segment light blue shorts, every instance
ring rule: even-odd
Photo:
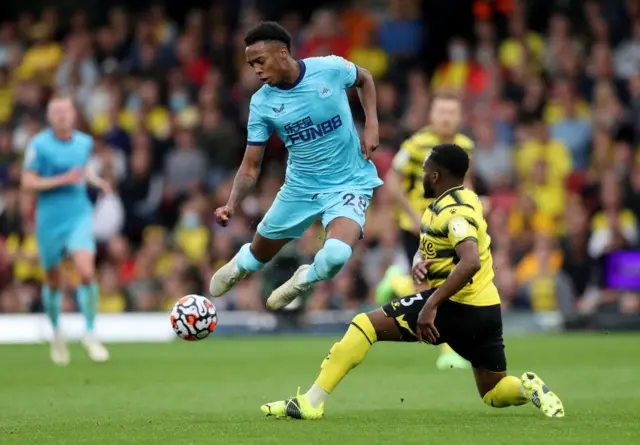
[[[353,189],[347,191],[324,193],[319,193],[307,196],[292,196],[286,192],[280,191],[267,213],[258,226],[258,233],[268,239],[297,239],[320,217],[325,228],[334,219],[341,217],[349,218],[359,224],[363,230],[366,219],[366,213],[373,194],[373,189]]]
[[[62,230],[57,233],[51,230],[47,230],[46,225],[36,230],[36,238],[38,246],[40,261],[44,270],[49,270],[59,265],[64,257],[65,253],[71,253],[81,251],[86,251],[95,253],[96,247],[93,225],[92,214],[91,216],[82,218],[69,225],[68,229]]]

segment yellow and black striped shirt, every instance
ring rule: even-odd
[[[443,142],[441,138],[434,133],[430,127],[425,127],[413,135],[402,144],[400,150],[393,159],[393,169],[403,176],[403,187],[407,193],[409,202],[418,215],[422,214],[433,200],[424,198],[424,192],[422,180],[423,176],[423,163],[433,147]],[[474,147],[473,141],[468,137],[458,132],[453,138],[453,142],[466,150],[470,157]],[[402,209],[398,209],[398,221],[401,228],[407,231],[411,231],[414,223]]]
[[[464,288],[450,299],[454,302],[475,306],[486,306],[500,304],[499,293],[493,283],[494,274],[490,246],[491,239],[487,232],[487,223],[483,216],[482,205],[477,194],[461,186],[448,191],[434,201],[423,214],[420,239],[420,247],[422,255],[427,259],[433,261],[428,268],[428,284],[431,289],[442,285],[459,261],[455,249],[458,244],[466,240],[474,240],[478,245],[481,268]]]

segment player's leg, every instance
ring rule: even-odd
[[[402,335],[393,319],[386,316],[381,308],[366,314],[362,313],[354,317],[345,334],[339,342],[335,343],[321,364],[321,370],[315,382],[306,393],[284,400],[265,404],[261,406],[262,412],[268,416],[283,417],[310,420],[323,418],[324,412],[324,403],[329,396],[348,372],[360,364],[373,344],[379,341],[399,341],[403,339]]]
[[[466,333],[466,339],[452,340],[451,346],[471,362],[478,391],[484,403],[491,407],[500,408],[523,405],[531,401],[549,417],[561,417],[565,415],[561,400],[533,373],[526,373],[520,378],[506,374],[507,365],[503,342],[501,312],[500,305],[481,307],[467,306],[460,312],[449,311],[448,317],[456,319],[450,323],[462,323],[469,329]]]
[[[45,283],[42,289],[42,300],[44,310],[51,323],[53,331],[53,335],[50,348],[50,355],[52,360],[55,364],[63,366],[68,364],[70,360],[70,356],[65,339],[62,333],[59,325],[59,321],[62,308],[63,298],[61,290],[61,273],[59,265],[63,257],[63,246],[52,238],[44,236],[41,234],[36,234],[41,265],[45,271]]]
[[[386,302],[403,295],[408,295],[414,291],[407,288],[414,285],[411,276],[403,274],[397,266],[391,266],[386,272],[383,278],[376,289],[376,302],[379,304],[385,304]],[[443,343],[440,347],[440,354],[436,362],[437,368],[441,370],[454,369],[470,369],[470,363],[458,354],[447,344]],[[411,267],[415,254],[419,248],[419,242],[420,238],[411,232],[405,230],[401,230],[402,243],[409,266]]]
[[[329,396],[348,372],[360,364],[373,344],[379,341],[416,341],[415,330],[418,314],[431,292],[427,291],[401,299],[397,299],[378,309],[368,313],[362,313],[354,317],[345,334],[339,342],[335,343],[322,363],[320,372],[315,382],[308,391],[293,398],[263,405],[261,409],[267,416],[290,417],[300,419],[317,419],[322,417],[324,413],[324,403]]]
[[[362,236],[366,215],[367,208],[373,192],[369,191],[357,191],[346,193],[332,193],[319,195],[316,199],[322,210],[322,222],[327,232],[326,239],[322,249],[317,252],[312,265],[302,265],[291,278],[272,293],[267,301],[267,307],[274,310],[284,307],[309,288],[313,283],[333,278],[340,272],[352,254],[352,248]]]
[[[279,193],[268,212],[260,223],[251,243],[244,244],[239,251],[230,262],[221,267],[212,277],[210,283],[210,293],[212,297],[219,297],[228,292],[234,285],[248,274],[262,270],[267,263],[292,239],[300,238],[304,232],[318,217],[318,204],[312,201],[303,201],[292,199]]]
[[[92,221],[88,218],[78,222],[68,241],[67,247],[80,278],[80,282],[77,292],[77,298],[79,306],[85,320],[85,334],[81,343],[92,360],[96,362],[103,362],[108,360],[109,356],[108,350],[100,343],[94,332],[96,315],[98,311],[99,295],[99,288],[95,278],[95,244]]]
[[[561,401],[536,374],[529,372],[525,373],[519,378],[509,375],[505,372],[494,372],[474,367],[474,375],[479,393],[486,405],[497,408],[523,405],[530,401],[548,417],[564,417],[564,409]]]

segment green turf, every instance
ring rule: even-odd
[[[601,335],[513,338],[506,343],[511,372],[518,375],[525,370],[537,371],[564,400],[567,416],[563,419],[547,419],[531,405],[499,410],[486,407],[478,397],[469,371],[435,371],[436,348],[415,344],[376,344],[361,366],[349,375],[328,402],[325,420],[310,422],[277,420],[260,416],[259,405],[292,395],[300,384],[303,390],[314,380],[321,359],[331,346],[333,338],[269,338],[219,339],[197,343],[178,342],[159,345],[112,345],[112,362],[101,365],[92,364],[77,345],[72,350],[72,365],[59,369],[49,362],[47,346],[0,346],[0,444],[250,444],[463,444],[468,445],[529,444],[628,444],[640,442],[640,335]]]

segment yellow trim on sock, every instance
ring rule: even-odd
[[[366,313],[361,313],[354,317],[352,321],[352,324],[359,328],[363,334],[364,334],[371,344],[377,342],[377,334],[374,327]]]

